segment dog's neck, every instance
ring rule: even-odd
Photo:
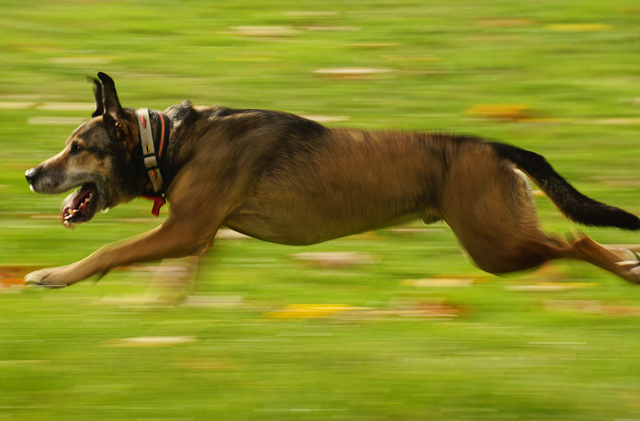
[[[161,206],[165,203],[164,194],[166,189],[165,178],[163,178],[163,172],[166,177],[166,155],[172,123],[168,117],[161,113],[154,110],[143,108],[136,111],[139,130],[139,141],[142,153],[142,158],[145,170],[148,175],[149,180],[142,196],[154,200],[154,205],[152,213],[157,216]]]

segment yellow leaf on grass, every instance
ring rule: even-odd
[[[328,317],[341,312],[359,309],[356,307],[340,304],[290,304],[278,310],[266,313],[266,316],[270,318],[296,318],[300,319],[311,318],[319,318]]]
[[[516,121],[526,119],[531,117],[531,111],[528,105],[521,104],[478,104],[466,109],[465,114],[476,117]]]
[[[594,32],[607,31],[611,29],[610,25],[599,23],[573,23],[571,24],[558,24],[548,25],[547,28],[548,29],[555,32]]]

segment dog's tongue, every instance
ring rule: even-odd
[[[86,184],[76,191],[72,193],[64,199],[62,206],[61,221],[65,227],[73,229],[73,223],[83,219],[86,215],[88,211],[88,205],[93,195],[93,189],[90,184]]]

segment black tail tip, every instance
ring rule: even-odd
[[[604,224],[593,224],[603,226],[616,227],[622,229],[635,231],[636,230],[640,230],[640,220],[637,216],[620,209],[614,208],[616,210],[600,221]]]
[[[627,213],[626,213],[622,226],[623,229],[634,230],[640,230],[640,218],[634,215]]]
[[[597,205],[579,209],[571,208],[571,213],[564,213],[573,221],[586,226],[604,227],[608,227],[634,231],[640,230],[640,218],[619,208],[608,206],[594,201],[591,203]]]

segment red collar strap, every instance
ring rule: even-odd
[[[152,212],[153,215],[158,216],[161,208],[166,202],[165,197],[165,187],[160,167],[164,157],[163,154],[169,139],[170,123],[167,117],[162,113],[144,108],[136,111],[138,116],[139,136],[140,143],[142,150],[143,162],[149,178],[149,181],[145,193],[141,196],[154,201]],[[154,137],[151,125],[150,118],[150,114],[155,114],[157,117],[156,135]],[[156,152],[156,142],[159,142]]]
[[[166,202],[164,195],[158,196],[149,196],[143,195],[142,197],[147,198],[145,199],[153,200],[154,202],[151,213],[158,218],[160,211],[161,208]]]

